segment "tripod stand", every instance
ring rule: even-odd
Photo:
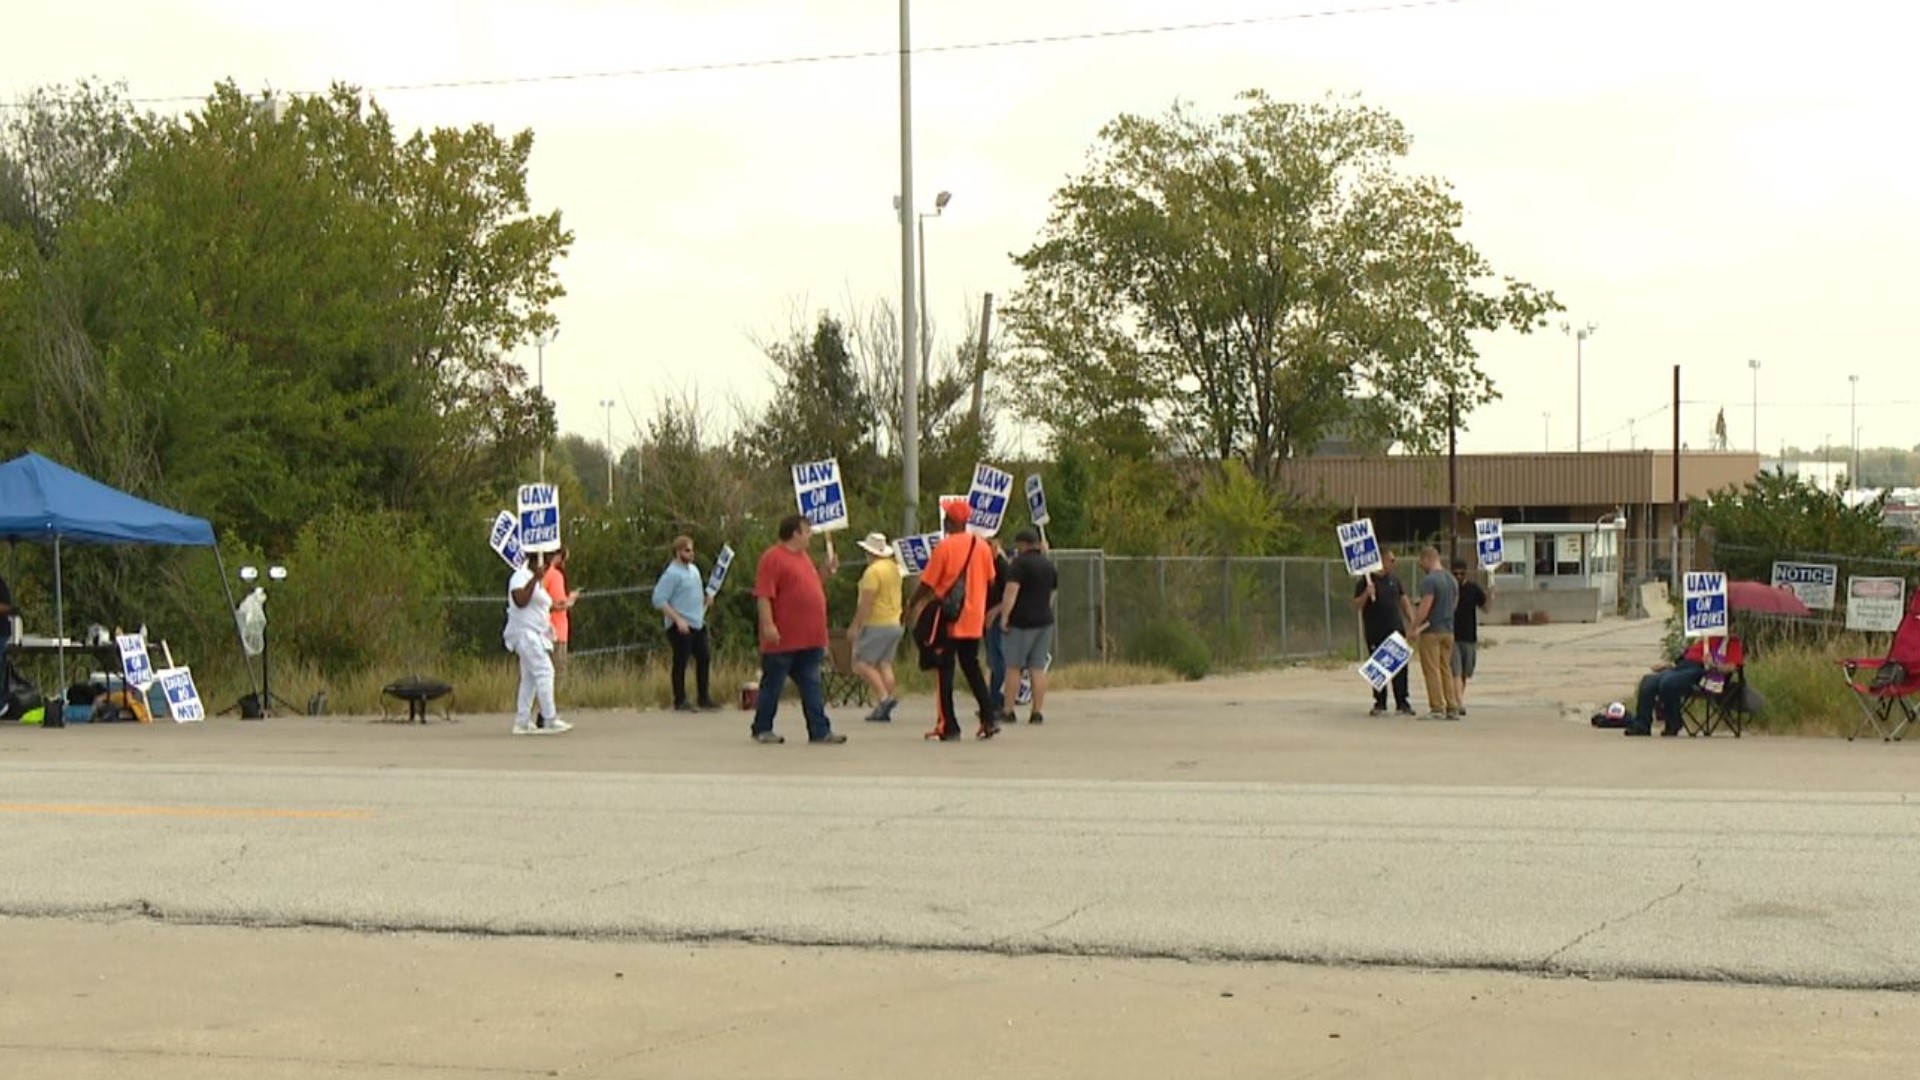
[[[254,591],[236,612],[236,620],[240,630],[243,644],[247,644],[249,626],[240,618],[250,604],[256,606],[261,662],[261,684],[258,692],[243,696],[234,706],[222,711],[222,716],[237,707],[243,720],[261,720],[275,715],[273,707],[276,702],[291,714],[298,715],[299,709],[272,692],[270,681],[270,633],[265,608],[266,590],[256,585]],[[240,575],[243,581],[254,584],[260,576],[256,567],[241,567]],[[274,565],[268,571],[269,580],[285,581],[286,568]]]

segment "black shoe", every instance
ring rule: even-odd
[[[810,744],[838,745],[846,743],[849,739],[846,735],[838,733],[830,733],[824,736],[809,739]]]
[[[1001,729],[1000,724],[989,722],[982,722],[976,733],[976,739],[983,740],[992,739],[1000,733]]]
[[[1035,711],[1031,713],[1028,723],[1036,725],[1042,724],[1044,719],[1040,712]]]
[[[1676,737],[1682,734],[1682,728],[1678,727],[1664,727],[1660,733],[1662,737]]]
[[[685,701],[681,701],[674,704],[673,710],[679,712],[694,712],[695,709],[693,705]]]
[[[1401,705],[1396,708],[1396,713],[1400,715],[1411,717],[1417,715],[1414,709],[1409,705]]]
[[[1368,713],[1369,717],[1377,717],[1384,716],[1387,711],[1384,707],[1378,706],[1373,706]]]
[[[1019,721],[1016,712],[1010,709],[1002,709],[997,713],[992,722],[996,725],[1017,725]]]
[[[784,743],[784,738],[776,733],[771,731],[754,733],[752,737],[755,742],[763,744],[775,745]]]
[[[703,700],[698,703],[696,707],[698,711],[705,712],[716,712],[721,710],[721,706],[713,701],[707,700]]]
[[[1653,735],[1650,728],[1645,729],[1631,726],[1623,729],[1623,735],[1631,737],[1647,737]]]

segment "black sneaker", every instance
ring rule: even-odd
[[[1414,709],[1409,705],[1397,706],[1396,713],[1400,715],[1412,717],[1417,715]]]
[[[1386,715],[1387,710],[1383,707],[1379,706],[1375,706],[1369,710],[1368,717],[1380,717]]]
[[[696,707],[698,711],[705,712],[716,712],[722,710],[719,704],[709,700],[705,700],[698,703]]]
[[[765,731],[752,734],[753,741],[762,744],[776,745],[784,743],[784,738],[773,731]]]
[[[1044,719],[1040,712],[1036,711],[1031,713],[1028,723],[1035,725],[1042,724]]]
[[[674,703],[673,707],[673,711],[690,713],[695,711],[694,707],[691,703],[684,701]]]
[[[846,743],[849,739],[846,735],[838,733],[830,733],[824,736],[809,739],[809,744],[824,745],[838,745]]]

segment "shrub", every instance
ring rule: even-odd
[[[441,654],[445,646],[446,615],[443,601],[449,577],[446,554],[431,538],[395,514],[337,511],[312,522],[302,530],[286,563],[290,573],[284,587],[268,591],[269,632],[292,656],[311,664],[328,678],[363,671],[373,665],[414,665]]]
[[[1201,679],[1209,672],[1212,657],[1207,645],[1198,633],[1186,623],[1171,619],[1157,619],[1143,625],[1128,645],[1127,658],[1134,663],[1163,666],[1190,680]]]

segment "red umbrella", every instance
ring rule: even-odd
[[[1806,617],[1813,614],[1794,592],[1785,586],[1775,587],[1767,583],[1755,581],[1729,581],[1727,587],[1729,606],[1732,611],[1785,616]]]

